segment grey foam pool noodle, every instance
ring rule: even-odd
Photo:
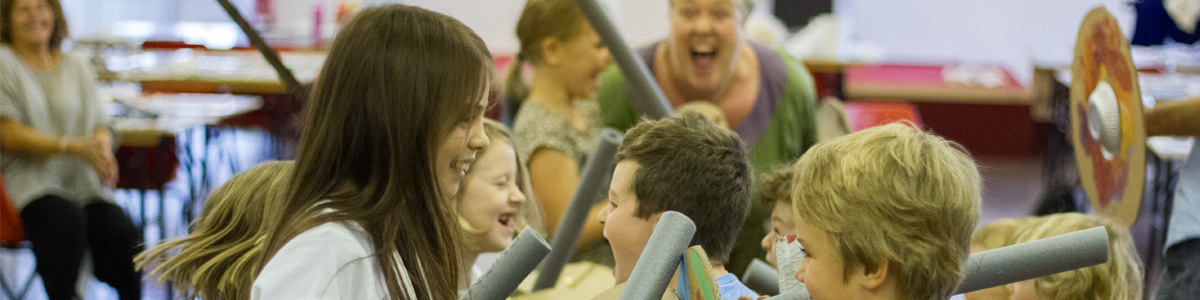
[[[1101,226],[1029,242],[985,251],[971,255],[967,262],[966,277],[953,294],[960,294],[1021,281],[1104,263],[1108,260],[1109,241],[1106,230]]]
[[[594,0],[575,0],[585,17],[604,41],[618,65],[626,81],[627,86],[632,92],[633,97],[629,97],[630,105],[641,114],[655,119],[673,116],[674,112],[661,89],[653,78],[641,56],[635,54],[612,22],[603,8]]]
[[[656,300],[661,299],[696,231],[695,225],[691,219],[681,213],[673,211],[667,211],[660,218],[627,281],[619,299],[624,300]]]
[[[516,290],[519,285],[538,265],[551,251],[550,245],[541,237],[537,231],[527,226],[518,235],[487,272],[471,285],[461,299],[478,300],[506,299]]]
[[[764,295],[774,295],[779,294],[779,273],[776,269],[765,262],[756,258],[750,264],[742,275],[741,280],[747,287],[754,291]]]
[[[618,131],[611,128],[603,128],[598,137],[597,148],[592,152],[581,173],[579,184],[552,237],[553,249],[540,268],[539,275],[534,284],[533,291],[554,287],[560,277],[563,266],[569,261],[575,251],[579,237],[593,206],[600,200],[604,199],[615,164],[614,159],[617,147],[621,142],[624,136]]]

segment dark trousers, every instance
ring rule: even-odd
[[[1176,244],[1168,248],[1164,261],[1166,269],[1161,280],[1156,295],[1156,299],[1163,300],[1200,299],[1200,239],[1192,238]]]
[[[37,261],[37,271],[41,275],[47,294],[51,300],[80,298],[75,292],[85,249],[90,249],[94,263],[94,274],[99,280],[108,284],[117,290],[122,300],[141,298],[141,275],[134,269],[133,257],[141,251],[142,238],[140,232],[121,208],[109,203],[97,202],[82,208],[69,201],[57,196],[50,195],[35,200],[26,206],[20,213],[23,226]]]

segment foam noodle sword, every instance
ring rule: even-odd
[[[552,250],[550,246],[537,232],[528,226],[519,233],[517,237],[503,253],[489,271],[472,284],[466,293],[461,297],[465,300],[499,300],[508,298],[518,286]]]
[[[963,281],[953,294],[960,294],[1035,278],[1095,265],[1107,262],[1109,255],[1109,239],[1103,226],[1088,229],[1020,244],[1008,246],[972,254],[967,261],[966,274]],[[786,293],[769,299],[798,299],[797,295]]]
[[[635,55],[622,36],[608,17],[604,9],[594,0],[575,0],[585,17],[607,45],[612,55],[616,61],[633,94],[629,99],[630,105],[642,115],[657,119],[672,116],[673,111],[660,87],[654,81],[645,63],[640,56]]]
[[[592,207],[599,201],[604,199],[605,191],[615,166],[613,161],[617,147],[623,138],[622,134],[612,128],[605,128],[599,135],[598,147],[591,154],[582,171],[578,186],[552,237],[552,250],[540,268],[538,277],[534,285],[533,291],[554,287],[560,277],[562,269],[575,251],[577,241]]]

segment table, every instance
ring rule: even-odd
[[[142,84],[143,90],[194,93],[224,93],[264,95],[269,94],[288,94],[287,88],[279,80],[275,71],[266,61],[259,52],[246,50],[220,51],[212,51],[189,49],[165,50],[145,51],[123,55],[111,55],[105,59],[109,72],[99,72],[100,80],[122,82],[137,82]],[[301,83],[311,82],[317,75],[324,61],[326,53],[313,51],[290,51],[280,53],[281,60],[294,74]]]
[[[999,66],[979,64],[933,64],[927,65],[905,64],[880,64],[876,65],[851,65],[844,68],[844,93],[847,100],[926,102],[968,104],[1015,105],[1029,105],[1031,96],[1030,91],[1016,81],[1008,71]],[[955,78],[969,78],[979,77],[985,80],[954,81]]]
[[[844,101],[898,102],[911,103],[919,113],[923,127],[932,131],[945,138],[959,143],[974,155],[995,156],[1028,156],[1036,154],[1038,135],[1037,125],[1030,117],[1031,91],[1014,79],[1010,72],[1000,65],[976,63],[887,63],[847,65],[843,67],[844,74],[842,90]]]
[[[1139,83],[1144,95],[1150,95],[1157,99],[1180,99],[1188,95],[1200,95],[1200,44],[1192,46],[1131,46],[1130,51],[1132,62],[1139,71]],[[1033,57],[1034,69],[1032,88],[1033,117],[1042,122],[1051,122],[1051,110],[1054,100],[1056,84],[1061,82],[1069,86],[1073,49],[1068,47],[1035,52]],[[1191,83],[1189,88],[1187,82]]]
[[[220,120],[258,109],[263,104],[260,97],[220,94],[147,94],[121,100],[124,106],[114,120],[113,126],[120,137],[122,147],[134,149],[140,161],[149,161],[148,152],[159,144],[164,138],[174,139],[179,146],[171,151],[180,157],[180,165],[185,168],[190,191],[183,214],[188,222],[196,206],[207,192],[209,163],[211,159],[209,143],[218,132],[213,128]],[[158,223],[161,229],[160,236],[164,240],[168,237],[164,215],[165,200],[162,188],[158,186],[159,200]],[[147,186],[140,184],[153,179],[146,177],[154,170],[146,169],[139,174],[137,190],[142,190]],[[142,226],[146,225],[145,196],[143,191],[139,210]],[[217,149],[215,156],[219,159],[223,155],[221,149]],[[129,117],[134,114],[148,115],[141,117]],[[148,169],[151,164],[145,164]]]

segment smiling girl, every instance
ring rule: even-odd
[[[242,256],[224,256],[199,266],[210,269],[224,265],[225,260],[243,260],[249,275],[231,277],[222,280],[238,280],[223,287],[236,290],[250,299],[456,299],[463,245],[452,201],[477,152],[487,147],[490,142],[483,132],[483,114],[494,69],[490,54],[482,40],[464,24],[448,16],[408,5],[382,5],[363,10],[344,26],[333,43],[306,105],[306,112],[293,169],[286,174],[286,191],[262,197],[282,197],[279,201],[259,204],[267,206],[253,250]],[[216,291],[199,295],[201,298],[232,299],[230,290],[222,290],[224,282],[194,281],[191,287],[200,291]],[[246,201],[273,201],[269,198],[256,197]]]
[[[521,45],[520,51],[508,77],[507,89],[509,99],[524,100],[515,117],[514,130],[523,143],[517,149],[519,157],[528,164],[534,193],[541,200],[539,204],[545,215],[549,233],[554,231],[579,183],[579,173],[587,158],[596,146],[596,138],[601,127],[599,108],[594,98],[598,83],[597,79],[608,65],[610,55],[602,40],[572,0],[530,0],[526,4],[518,21],[516,33]],[[601,240],[601,228],[595,220],[588,220],[585,224],[579,243],[581,252],[608,247],[595,247]],[[526,62],[533,66],[533,82],[528,88],[523,85],[521,67]],[[589,216],[595,216],[599,209],[598,205]]]
[[[503,251],[513,242],[515,234],[528,225],[539,231],[543,228],[541,214],[533,198],[528,179],[528,173],[516,154],[512,134],[500,123],[489,120],[484,120],[484,131],[491,142],[488,148],[481,151],[461,184],[457,199],[460,226],[468,233],[461,261],[463,272],[459,282],[460,292],[464,290],[482,274],[482,270],[472,266],[480,254]]]

